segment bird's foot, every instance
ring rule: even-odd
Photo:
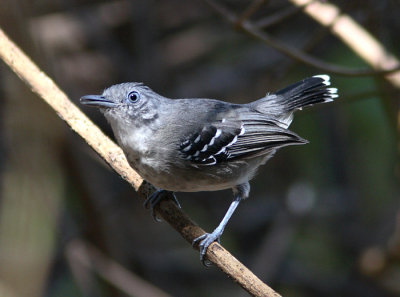
[[[211,264],[208,260],[208,263],[205,258],[208,247],[214,242],[216,241],[220,244],[220,238],[222,234],[223,233],[216,229],[211,233],[206,233],[200,236],[193,240],[192,244],[194,247],[197,243],[198,244],[200,252],[200,260],[203,264],[205,266],[210,266]]]
[[[159,217],[158,218],[154,209],[159,202],[164,199],[169,199],[171,196],[175,204],[180,208],[182,207],[181,206],[174,193],[170,191],[164,190],[157,190],[148,197],[143,204],[146,209],[150,209],[151,210],[151,214],[155,220],[155,221],[160,222],[162,221]]]

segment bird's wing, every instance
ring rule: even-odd
[[[306,141],[293,132],[279,126],[279,123],[273,120],[265,119],[265,117],[257,113],[249,116],[243,115],[240,120],[236,119],[224,119],[215,121],[203,127],[203,128],[183,139],[180,145],[180,151],[183,158],[192,162],[197,165],[214,165],[218,163],[235,159],[250,158],[261,155],[267,154],[280,147],[289,145],[306,143]]]

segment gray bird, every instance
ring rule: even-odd
[[[233,201],[218,227],[211,233],[207,233],[195,239],[193,244],[199,244],[200,258],[203,263],[208,246],[213,242],[220,239],[225,227],[241,200],[246,199],[249,195],[250,187],[249,182],[256,173],[258,167],[266,162],[279,148],[290,145],[306,144],[307,141],[288,129],[293,117],[294,111],[313,104],[329,102],[338,97],[336,88],[329,88],[331,78],[327,75],[317,75],[303,80],[248,104],[236,104],[210,99],[170,99],[160,95],[141,83],[123,83],[109,87],[100,95],[85,95],[79,100],[82,104],[99,108],[110,124],[117,141],[124,152],[130,165],[134,169],[145,179],[159,189],[147,199],[146,205],[152,208],[169,192],[184,192],[213,191],[231,188],[233,192]]]

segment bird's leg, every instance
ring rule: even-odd
[[[154,219],[158,222],[162,221],[160,220],[162,219],[158,218],[154,210],[155,206],[163,199],[170,198],[171,196],[173,200],[178,207],[181,208],[181,206],[178,200],[173,192],[165,190],[160,189],[151,194],[145,201],[143,205],[147,209],[151,209],[151,213]]]
[[[192,245],[199,244],[200,256],[200,260],[206,267],[205,256],[208,248],[210,244],[216,241],[220,242],[220,239],[227,224],[240,202],[242,200],[248,197],[250,189],[249,183],[245,183],[237,186],[233,188],[234,198],[222,220],[216,229],[211,233],[206,233],[193,240]]]
[[[220,242],[220,238],[223,233],[224,229],[230,218],[239,204],[241,200],[240,198],[235,198],[232,202],[229,208],[224,217],[216,229],[211,233],[206,233],[200,236],[193,240],[193,245],[197,244],[199,242],[200,257],[200,261],[206,266],[208,266],[205,261],[205,258],[206,252],[210,244],[216,241]]]

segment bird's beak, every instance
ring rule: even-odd
[[[117,106],[117,104],[110,100],[105,98],[104,96],[98,95],[87,95],[80,98],[80,103],[88,106],[102,108],[112,108]]]

